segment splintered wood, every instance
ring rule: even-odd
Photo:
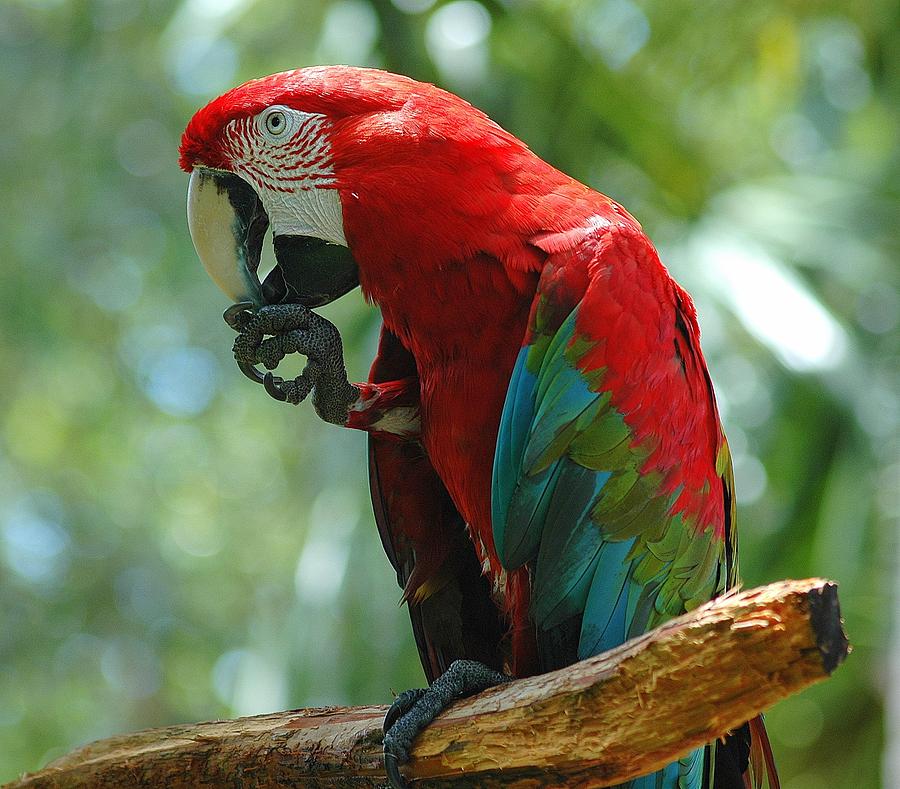
[[[729,731],[780,700],[828,677],[847,655],[849,647],[842,628],[836,584],[820,579],[781,582],[720,598],[615,649],[555,672],[510,683],[458,703],[442,715],[416,740],[411,763],[403,770],[410,780],[427,779],[428,787],[477,787],[609,786],[652,771]],[[87,745],[1,789],[38,789],[159,787],[191,789],[221,787],[373,787],[385,784],[381,758],[381,723],[386,706],[297,710],[249,718],[170,727],[120,736]]]

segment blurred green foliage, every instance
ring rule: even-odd
[[[818,574],[838,579],[854,653],[833,679],[777,706],[768,717],[786,788],[900,786],[900,668],[898,655],[897,550],[897,271],[898,7],[888,0],[578,0],[486,1],[382,0],[142,0],[7,2],[0,5],[3,196],[0,287],[0,781],[32,769],[77,744],[128,729],[307,705],[388,701],[389,693],[423,681],[399,593],[379,543],[367,499],[363,437],[319,423],[309,407],[288,408],[269,399],[239,374],[230,357],[231,334],[219,317],[226,305],[195,259],[183,218],[186,178],[175,166],[179,133],[197,106],[244,79],[315,62],[346,62],[381,66],[440,83],[477,103],[555,165],[621,201],[642,221],[673,271],[697,298],[708,356],[736,460],[743,574],[747,585]],[[378,315],[352,293],[325,312],[343,329],[352,375],[363,378],[374,349]]]

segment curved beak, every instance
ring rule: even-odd
[[[195,249],[205,269],[215,284],[234,302],[251,302],[256,306],[263,304],[261,288],[257,273],[264,236],[269,224],[268,218],[255,192],[248,183],[232,173],[199,167],[193,169],[188,187],[187,204],[188,227]]]
[[[357,265],[348,248],[310,236],[300,235],[279,235],[275,227],[274,248],[277,264],[261,284],[258,273],[263,240],[270,220],[258,196],[248,182],[229,172],[196,165],[191,173],[187,201],[188,223],[195,249],[210,278],[233,302],[249,302],[258,307],[266,304],[299,303],[309,307],[324,306],[359,285]]]

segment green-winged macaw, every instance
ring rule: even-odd
[[[434,86],[377,70],[337,66],[300,69],[251,81],[232,90],[195,113],[182,137],[180,164],[190,174],[189,223],[197,252],[212,277],[237,306],[225,315],[240,333],[234,350],[241,367],[279,398],[299,403],[311,390],[318,414],[329,421],[369,431],[372,498],[381,538],[401,584],[431,691],[403,694],[386,739],[387,763],[395,784],[414,733],[433,716],[441,677],[456,660],[457,679],[442,685],[475,689],[504,678],[554,670],[622,643],[732,588],[738,580],[732,464],[703,355],[694,303],[669,274],[636,220],[614,201],[561,173],[467,102]],[[741,787],[777,781],[759,719],[720,742],[696,750],[655,774],[632,780],[628,787]],[[309,309],[340,297],[358,284],[383,315],[380,346],[367,383],[348,383],[337,329]],[[292,382],[255,372],[257,362],[272,370],[284,355],[297,350],[310,358],[304,373]],[[271,225],[278,265],[261,284],[257,275],[261,243]]]

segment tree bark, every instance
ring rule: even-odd
[[[840,617],[836,584],[820,579],[781,582],[720,598],[617,648],[558,671],[509,683],[454,705],[419,736],[405,772],[410,779],[426,779],[429,787],[478,787],[608,786],[651,771],[726,733],[785,697],[828,677],[850,651]],[[370,787],[385,782],[380,753],[383,706],[295,710],[250,718],[169,727],[120,736],[87,745],[2,789],[30,789],[160,787],[189,789],[220,787]]]

